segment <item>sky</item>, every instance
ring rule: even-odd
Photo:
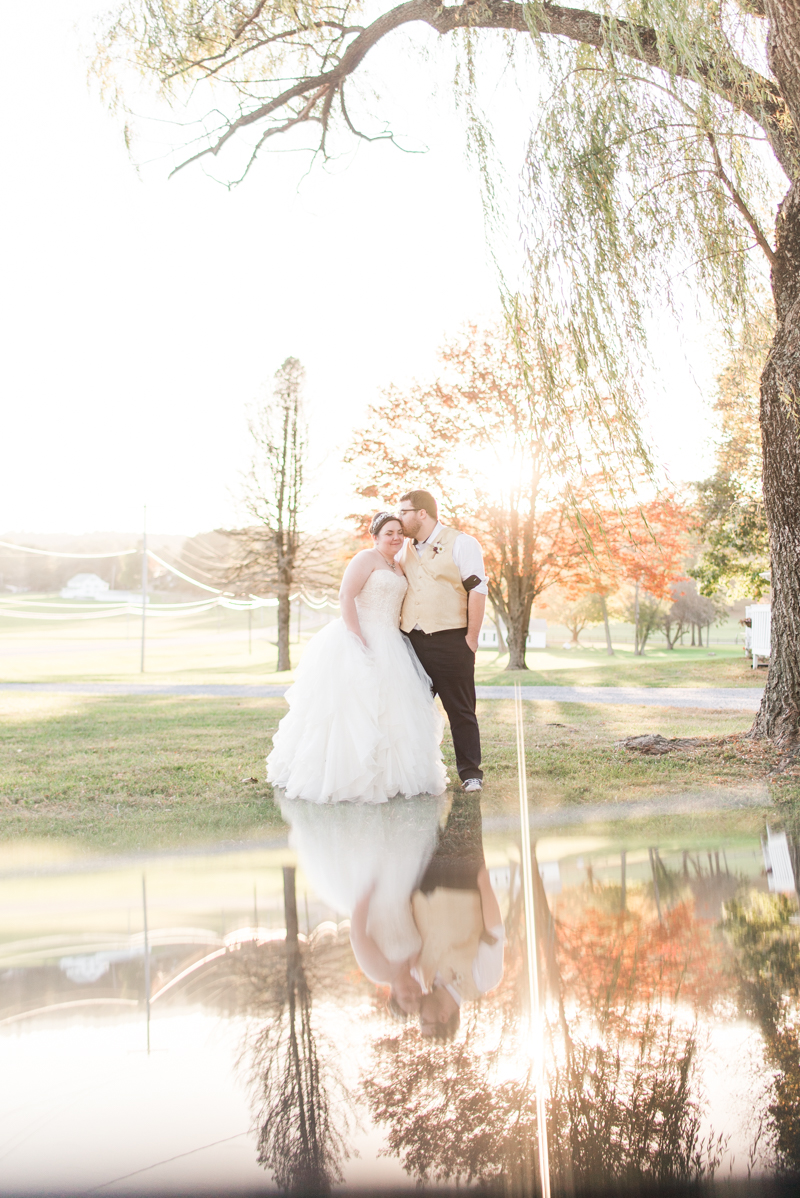
[[[429,61],[411,57],[405,34],[384,46],[374,68],[382,90],[376,104],[414,153],[403,153],[386,143],[365,145],[326,168],[291,150],[265,156],[241,186],[229,191],[196,166],[169,180],[164,157],[136,168],[124,144],[121,121],[86,83],[91,16],[106,7],[92,0],[43,0],[34,8],[13,4],[5,14],[7,45],[19,48],[6,59],[0,87],[6,116],[3,138],[6,183],[1,200],[3,290],[0,324],[4,435],[0,449],[0,531],[73,532],[140,529],[144,504],[150,529],[188,534],[238,522],[238,473],[247,465],[246,409],[264,393],[275,370],[291,354],[305,363],[315,474],[311,519],[319,526],[340,524],[352,508],[351,479],[340,457],[384,387],[432,376],[438,346],[468,320],[491,320],[499,310],[499,284],[487,250],[477,177],[466,160],[463,123],[451,100],[449,57],[424,30],[413,41],[430,49]],[[680,332],[665,327],[657,344],[649,427],[660,458],[675,480],[698,478],[708,460],[708,401],[714,365],[706,350],[704,329],[692,320]],[[176,136],[171,127],[149,122],[146,152]]]

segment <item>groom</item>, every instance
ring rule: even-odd
[[[449,720],[459,776],[466,792],[479,792],[482,788],[480,736],[475,710],[474,664],[488,591],[481,547],[475,538],[439,523],[436,501],[428,491],[414,490],[400,498],[399,515],[407,539],[399,556],[409,584],[401,612],[401,630],[408,635],[417,656],[431,680],[434,693],[439,695]]]

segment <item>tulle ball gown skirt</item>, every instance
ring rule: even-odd
[[[367,649],[340,619],[323,628],[309,643],[287,698],[290,710],[279,725],[267,763],[269,780],[289,798],[321,803],[343,802],[383,803],[398,795],[443,794],[447,780],[440,749],[444,722],[432,700],[429,682],[405,637],[396,625],[381,621],[371,622],[361,613],[361,625]]]

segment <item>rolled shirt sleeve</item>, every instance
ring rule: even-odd
[[[473,589],[479,594],[488,595],[487,575],[485,570],[481,546],[475,537],[465,533],[460,533],[453,543],[452,554],[453,560],[459,571],[462,581],[474,575],[480,577],[481,583]]]

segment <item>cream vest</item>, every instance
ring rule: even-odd
[[[428,896],[417,890],[412,897],[412,907],[415,923],[422,939],[422,947],[416,965],[424,988],[429,991],[438,972],[444,984],[452,984],[463,1000],[480,998],[480,992],[474,982],[472,967],[478,952],[484,925],[480,896],[477,891],[453,890],[446,888],[437,888]]]
[[[409,633],[417,624],[427,633],[467,627],[467,612],[468,598],[452,554],[453,545],[459,533],[451,527],[443,527],[434,541],[424,544],[421,556],[411,541],[406,541],[401,561],[408,581],[408,587],[401,611],[401,630]]]

